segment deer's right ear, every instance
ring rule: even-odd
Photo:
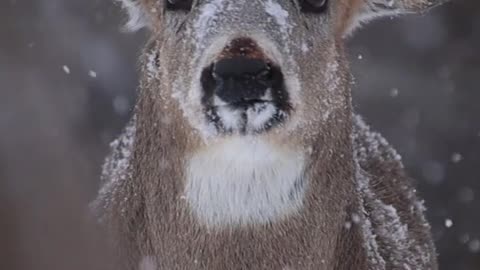
[[[355,4],[353,4],[352,12],[350,21],[348,27],[346,27],[347,33],[354,29],[359,25],[367,22],[373,19],[386,16],[394,16],[409,13],[423,13],[432,8],[448,1],[449,0],[358,0],[350,2]]]

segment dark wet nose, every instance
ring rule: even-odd
[[[227,59],[223,59],[214,64],[212,70],[212,76],[215,86],[215,94],[225,102],[234,104],[246,102],[260,101],[265,94],[267,90],[273,86],[275,79],[274,73],[271,66],[265,61],[258,59],[253,59],[241,56],[238,56]]]
[[[257,59],[251,59],[244,57],[239,56],[234,58],[219,60],[214,66],[213,74],[223,78],[235,77],[238,78],[256,76],[265,72],[269,72],[269,65],[265,62],[261,60]]]

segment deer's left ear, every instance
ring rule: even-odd
[[[351,2],[355,3],[350,15],[349,25],[346,28],[347,32],[353,30],[356,26],[376,18],[387,16],[394,16],[407,13],[423,13],[432,8],[448,1],[449,0],[359,0]]]

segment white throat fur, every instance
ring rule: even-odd
[[[303,153],[281,145],[273,144],[261,138],[252,136],[238,136],[222,140],[193,154],[187,163],[185,196],[194,215],[205,225],[209,227],[227,225],[262,224],[275,221],[297,212],[302,207],[306,183],[304,176],[304,168],[305,158]]]

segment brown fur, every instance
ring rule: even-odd
[[[214,270],[227,269],[352,270],[409,269],[404,265],[414,265],[424,269],[437,270],[434,247],[421,209],[401,162],[381,137],[359,123],[352,111],[348,74],[342,38],[357,13],[366,8],[364,0],[343,0],[334,5],[335,23],[331,46],[320,45],[312,49],[315,61],[301,56],[297,57],[302,68],[316,70],[318,63],[333,59],[341,65],[338,71],[339,84],[334,96],[329,92],[314,92],[315,98],[304,100],[306,122],[312,121],[317,124],[307,125],[303,130],[286,135],[270,134],[263,135],[267,140],[311,150],[305,173],[309,183],[303,206],[297,213],[283,220],[266,224],[245,226],[230,226],[212,229],[204,226],[196,220],[183,196],[185,181],[184,165],[190,155],[205,145],[183,114],[179,104],[171,98],[173,86],[164,67],[174,67],[177,53],[162,34],[160,1],[142,0],[141,5],[146,11],[156,7],[157,12],[151,12],[153,37],[145,52],[139,98],[135,111],[135,140],[126,178],[97,199],[97,206],[121,258],[115,269],[137,269],[144,256],[150,256],[158,269],[207,269]],[[401,223],[408,227],[407,244],[389,236],[384,227],[390,217],[379,206],[394,207]],[[375,242],[380,247],[375,259],[368,251],[364,226],[371,221],[371,233],[376,236]],[[149,73],[147,54],[153,51],[158,54],[156,63],[161,70],[153,79]],[[307,111],[326,106],[334,108],[331,116],[319,124],[316,115]],[[403,9],[417,9],[430,1],[414,0],[397,0]],[[301,79],[314,88],[316,73],[305,73]],[[360,173],[368,180],[367,191],[359,189]],[[384,267],[375,262],[378,257],[385,261]],[[246,51],[251,54],[263,58],[256,50]],[[330,53],[329,48],[334,48],[336,54]],[[420,257],[424,251],[428,259]],[[225,49],[224,56],[231,52]]]

